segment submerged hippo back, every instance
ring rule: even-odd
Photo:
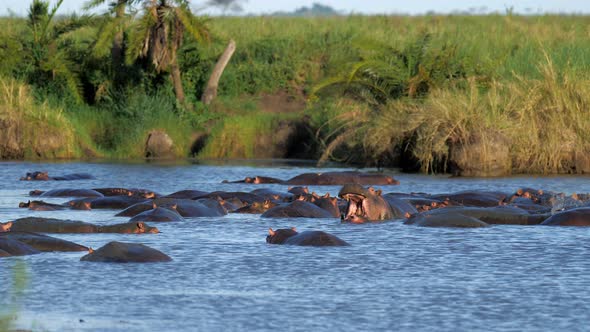
[[[5,252],[12,256],[17,256],[37,254],[41,252],[32,247],[22,242],[12,239],[5,237],[0,237],[0,250]]]
[[[11,228],[12,231],[47,233],[94,233],[98,231],[98,226],[80,221],[64,220],[49,218],[43,218],[29,217],[15,220]]]
[[[335,236],[325,232],[321,231],[305,231],[289,238],[283,243],[288,245],[311,246],[349,246],[348,243]]]
[[[87,247],[68,241],[44,235],[30,232],[20,232],[10,231],[12,232],[0,233],[0,238],[7,238],[19,241],[28,245],[40,251],[46,252],[49,251],[88,251]]]
[[[99,249],[84,256],[79,260],[83,261],[100,262],[120,263],[139,262],[139,263],[156,262],[167,262],[172,260],[169,256],[157,250],[142,244],[127,243],[112,241]]]
[[[578,208],[561,212],[554,215],[545,220],[541,225],[552,226],[590,226],[590,208]]]
[[[287,218],[291,217],[296,218],[333,218],[331,213],[315,205],[315,204],[303,201],[294,201],[294,202],[273,207],[268,210],[261,215],[262,218]]]

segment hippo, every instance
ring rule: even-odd
[[[312,194],[304,195],[297,196],[297,199],[307,201],[329,212],[331,216],[337,218],[341,216],[341,212],[338,203],[338,199],[335,197],[330,197],[329,192],[322,196],[318,196],[314,191]]]
[[[269,200],[265,200],[263,203],[255,202],[232,211],[234,213],[255,214],[261,214],[265,212],[271,208],[277,206],[278,204],[273,202]]]
[[[288,202],[293,200],[294,195],[290,193],[281,192],[265,188],[260,188],[262,189],[256,189],[252,191],[251,192],[251,193],[262,197],[266,200],[269,200],[279,202]]]
[[[539,204],[532,199],[528,197],[520,197],[516,196],[511,198],[508,204],[510,206],[522,209],[527,211],[531,213],[547,213],[551,212],[551,207]]]
[[[254,177],[246,177],[246,178],[242,180],[232,181],[231,182],[227,180],[222,181],[222,183],[239,183],[260,184],[266,184],[283,183],[283,180],[275,178],[269,177],[260,176],[256,176]]]
[[[135,204],[129,207],[116,215],[117,216],[124,216],[133,217],[145,211],[153,209],[153,205],[168,208],[176,207],[172,208],[183,217],[211,217],[222,216],[226,214],[226,211],[217,200],[207,199],[201,199],[196,201],[187,199],[161,198],[152,201],[147,201]]]
[[[20,178],[21,181],[48,181],[53,180],[57,181],[80,180],[91,179],[95,179],[95,177],[89,174],[85,173],[77,173],[69,174],[61,176],[50,177],[47,172],[41,172],[38,171],[34,172],[28,172],[25,176]]]
[[[381,174],[365,173],[354,171],[343,171],[341,172],[311,173],[306,173],[298,175],[284,182],[284,184],[295,185],[342,185],[349,184],[372,185],[396,185],[400,182],[389,176]]]
[[[294,187],[290,187],[288,188],[288,192],[294,195],[304,195],[309,194],[309,190],[307,186],[296,186]]]
[[[166,222],[185,221],[185,219],[175,210],[176,206],[172,206],[171,208],[158,207],[154,204],[153,209],[140,213],[129,220],[129,222],[135,222],[139,221],[148,222]]]
[[[11,254],[5,251],[0,249],[0,257],[8,257],[12,256]]]
[[[219,199],[226,200],[234,200],[234,203],[237,203],[236,199],[240,201],[242,206],[256,202],[264,202],[265,198],[261,196],[255,194],[244,192],[232,192],[216,191],[210,193],[206,195],[194,197],[193,200],[197,200],[205,198]]]
[[[7,232],[9,232],[10,231],[13,224],[13,223],[9,221],[10,222],[0,223],[0,233]]]
[[[44,197],[104,197],[103,193],[90,189],[56,189],[43,192],[37,196]]]
[[[82,205],[85,202],[91,203],[90,204],[91,209],[125,209],[137,203],[146,201],[146,199],[137,197],[129,196],[108,196],[110,197],[88,198],[84,198],[72,200],[65,203],[67,205],[72,206]]]
[[[404,224],[420,226],[421,227],[444,227],[467,228],[488,227],[490,225],[476,218],[464,215],[460,213],[442,213],[440,214],[420,214],[412,217],[405,221]]]
[[[28,245],[42,252],[57,251],[67,252],[78,251],[88,251],[87,247],[68,241],[44,235],[31,232],[22,232],[13,231],[5,233],[0,233],[0,238],[7,238],[19,241]]]
[[[19,204],[19,208],[27,208],[31,210],[38,211],[55,211],[68,209],[79,210],[91,210],[91,203],[84,201],[75,202],[70,205],[62,205],[49,203],[42,201],[37,201],[33,200],[35,201],[21,202]]]
[[[590,226],[590,207],[584,207],[580,208],[577,208],[557,213],[543,221],[540,225],[551,226]]]
[[[303,201],[298,200],[293,202],[286,204],[279,205],[269,209],[260,216],[263,218],[333,218],[331,213],[315,205],[315,204]]]
[[[405,200],[396,197],[391,195],[386,194],[382,196],[389,204],[392,209],[394,213],[394,218],[407,218],[412,215],[417,214],[418,212],[417,208]]]
[[[376,191],[371,187],[367,189],[358,184],[350,184],[343,186],[338,195],[341,198],[345,199],[348,203],[345,214],[341,217],[343,221],[349,221],[355,223],[361,223],[367,221],[379,221],[392,219],[401,217],[396,215],[389,204],[381,195],[381,190]]]
[[[49,203],[42,201],[33,200],[33,201],[24,202],[20,202],[19,204],[19,208],[27,208],[34,211],[51,211],[64,210],[70,208],[67,206]]]
[[[306,246],[349,246],[348,243],[333,235],[320,231],[306,231],[298,233],[295,228],[287,229],[281,229],[273,230],[270,227],[269,234],[266,238],[266,242],[270,244],[280,244]]]
[[[188,210],[184,210],[185,208],[184,204],[178,204],[177,210],[182,214],[181,212],[185,213],[191,217],[202,217],[206,216],[210,217],[217,216],[223,216],[228,213],[226,209],[222,204],[223,200],[208,198],[201,198],[193,201],[196,204],[200,204],[202,206],[206,208],[204,209],[199,206],[195,214]],[[197,209],[197,205],[193,206]]]
[[[26,255],[39,254],[40,251],[27,244],[24,243],[17,240],[12,239],[2,236],[4,237],[0,237],[0,250],[8,254],[8,256],[21,256]]]
[[[196,190],[181,190],[183,191],[178,191],[174,193],[167,195],[161,197],[164,198],[168,198],[187,199],[191,199],[195,197],[201,197],[205,196],[209,194],[209,192],[207,192]]]
[[[162,196],[150,190],[143,189],[139,189],[133,188],[134,189],[122,188],[94,188],[93,190],[100,193],[104,196],[108,197],[115,196],[127,196],[141,198],[151,199],[156,198]]]
[[[89,254],[81,257],[80,261],[116,263],[141,263],[164,262],[168,262],[172,260],[169,256],[157,250],[142,244],[128,243],[113,241],[96,250],[90,250]]]
[[[34,197],[42,195],[45,191],[39,190],[33,190],[29,192],[29,196]]]
[[[396,185],[400,182],[387,175],[370,173],[364,173],[356,171],[342,171],[340,172],[310,173],[304,173],[284,181],[279,179],[264,177],[247,177],[243,180],[229,182],[225,179],[224,183],[249,183],[253,184],[270,183],[274,183],[292,185],[342,185],[349,184],[374,185]]]
[[[473,191],[462,191],[457,193],[442,194],[432,195],[432,198],[439,200],[446,201],[448,205],[472,206],[481,207],[491,207],[495,206],[502,205],[504,201],[509,195],[505,193],[499,192]]]
[[[142,222],[129,222],[120,224],[106,225],[97,225],[80,221],[54,219],[50,218],[43,218],[30,217],[14,220],[11,231],[33,232],[46,233],[114,233],[131,234],[158,233],[158,228],[149,226]]]
[[[421,215],[435,215],[456,214],[460,214],[478,219],[488,224],[517,225],[537,225],[541,223],[551,215],[547,214],[532,214],[520,208],[508,206],[500,206],[483,208],[481,207],[470,207],[452,206],[421,213]]]

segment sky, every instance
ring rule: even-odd
[[[312,0],[246,0],[241,2],[244,13],[259,14],[270,13],[278,11],[290,11],[303,6],[311,6],[315,1],[346,13],[383,14],[408,14],[417,15],[433,11],[441,13],[451,13],[455,11],[466,11],[473,8],[483,12],[496,12],[505,13],[507,8],[513,8],[515,12],[523,14],[554,13],[581,13],[590,14],[590,0],[474,0],[469,1],[461,0],[448,1],[438,0]],[[0,15],[7,15],[11,12],[21,16],[25,15],[32,0],[0,0]],[[59,12],[62,14],[69,13],[73,11],[80,12],[85,0],[64,0]],[[206,0],[192,0],[193,7],[198,8],[204,4]],[[204,10],[211,15],[217,12],[210,10]],[[50,0],[50,4],[55,4],[58,0]]]

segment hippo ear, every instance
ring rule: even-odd
[[[155,202],[152,203],[152,208],[155,209],[157,208],[157,206]]]
[[[177,210],[178,205],[176,204],[175,204],[170,207],[174,210]]]
[[[91,210],[91,202],[83,202],[83,206],[89,210]]]
[[[138,229],[142,230],[146,227],[144,227],[144,223],[142,222],[138,222],[136,225]]]
[[[289,186],[287,191],[289,191],[294,187]]]
[[[326,193],[323,197],[324,198],[329,198],[330,197],[330,193]]]
[[[381,196],[382,192],[382,190],[380,189],[376,191],[376,194],[379,196]]]
[[[296,232],[296,230],[297,232],[296,227],[291,227],[291,230]]]
[[[94,250],[90,247],[88,247],[88,251],[90,254],[94,252]]]
[[[269,235],[271,236],[275,236],[276,232],[271,228],[269,228]]]

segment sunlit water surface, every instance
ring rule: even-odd
[[[160,235],[95,234],[55,236],[96,248],[112,240],[143,243],[163,251],[174,259],[169,263],[143,264],[114,264],[79,262],[82,253],[46,253],[25,257],[29,280],[18,314],[17,327],[45,331],[249,331],[254,330],[309,331],[407,330],[432,331],[549,330],[588,331],[590,315],[590,228],[529,226],[497,226],[481,229],[420,228],[395,222],[361,225],[341,224],[338,219],[261,219],[259,215],[229,215],[224,217],[190,219],[185,223],[159,223]],[[252,167],[234,166],[80,163],[44,164],[22,163],[0,163],[0,221],[35,215],[100,223],[115,223],[127,221],[112,210],[38,212],[18,208],[18,202],[29,200],[28,191],[35,189],[113,187],[135,187],[151,189],[163,194],[185,189],[203,190],[248,191],[262,187],[248,184],[220,184],[223,179],[238,179],[253,175],[263,175],[287,179],[299,173],[317,171],[313,168],[274,165]],[[393,173],[401,185],[380,187],[386,192],[418,192],[439,193],[473,189],[512,191],[524,186],[569,193],[590,191],[590,177],[519,177],[488,179],[468,179]],[[350,247],[322,248],[268,245],[265,241],[267,229],[291,226],[304,230],[322,230],[336,235],[350,243]],[[27,171],[46,170],[55,175],[85,171],[96,176],[97,180],[38,182],[17,181]],[[15,258],[0,259],[0,312],[13,302],[11,281]],[[337,194],[339,187],[310,187],[312,191]],[[286,190],[284,185],[264,185],[271,188]],[[60,204],[68,199],[46,199]]]

